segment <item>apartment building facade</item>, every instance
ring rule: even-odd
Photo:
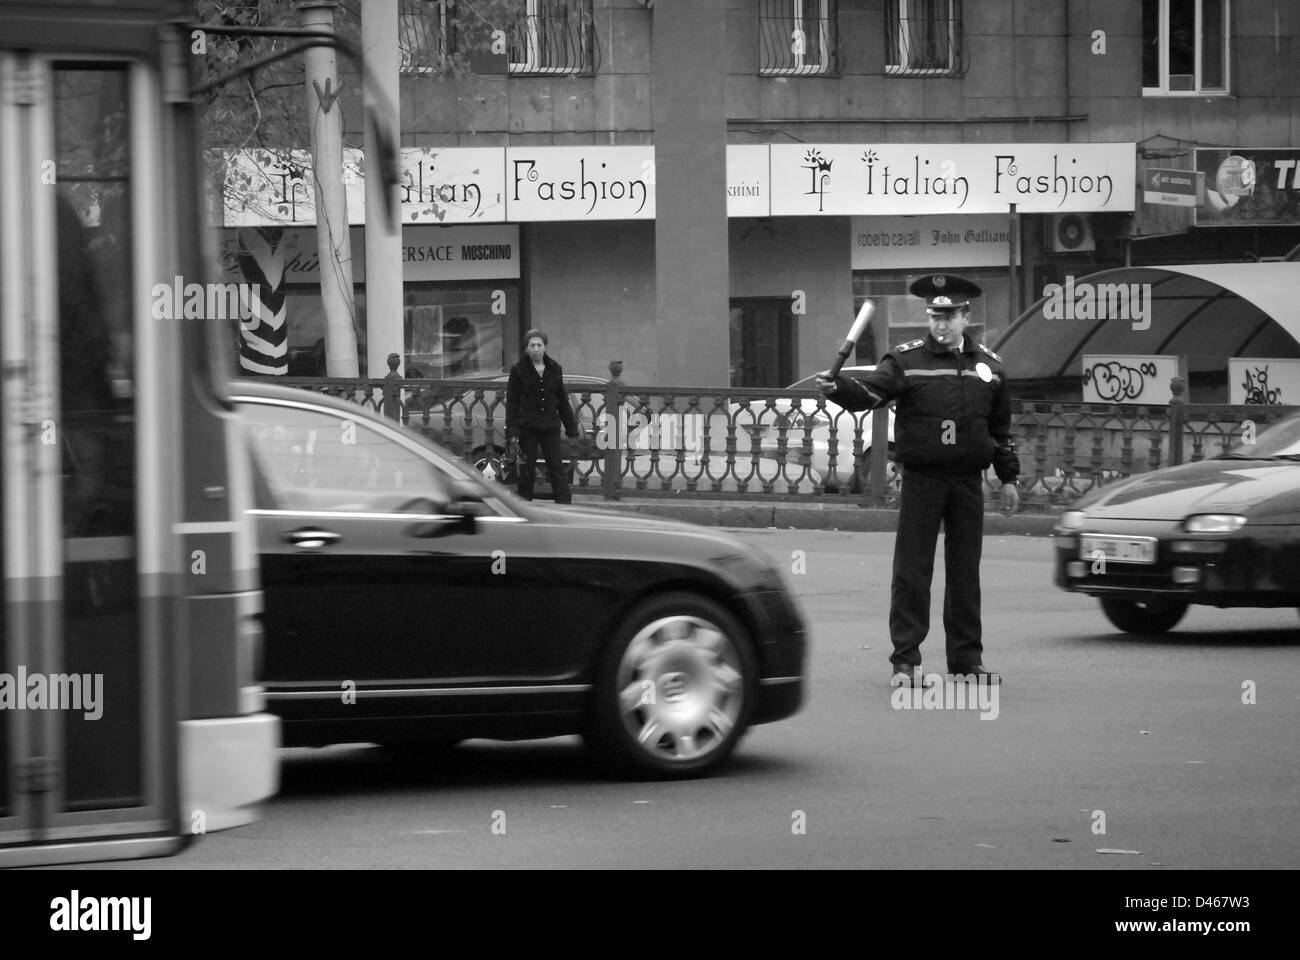
[[[781,387],[828,364],[863,298],[871,298],[894,343],[924,330],[924,312],[905,292],[913,278],[940,270],[972,276],[985,290],[974,314],[975,332],[991,344],[1052,285],[1110,267],[1255,261],[1281,257],[1300,244],[1300,10],[1286,0],[502,0],[400,0],[406,364],[432,376],[485,375],[509,368],[529,327],[544,328],[567,371],[601,375],[617,357],[627,384]],[[314,241],[297,212],[271,215],[291,232],[290,343],[311,344],[316,334],[310,283]],[[360,143],[360,120],[351,108],[344,135]],[[876,359],[868,336],[855,359]],[[364,268],[357,266],[359,301],[364,303]]]

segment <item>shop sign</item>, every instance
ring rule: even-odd
[[[1021,213],[1133,211],[1135,199],[1135,143],[912,144],[771,144],[772,215],[894,215],[1006,213],[1013,203]]]
[[[1196,149],[1196,166],[1205,178],[1204,200],[1195,208],[1194,226],[1300,225],[1300,147],[1278,149]]]
[[[960,215],[909,217],[852,217],[852,241],[851,264],[853,270],[877,270],[993,266],[1008,266],[1010,257],[1010,217],[1004,215]]]
[[[517,279],[520,275],[519,229],[516,225],[436,227],[432,226],[410,226],[402,229],[403,282]],[[314,227],[284,230],[285,282],[291,284],[318,284],[320,275],[317,233]],[[353,227],[351,238],[354,279],[363,283],[365,276],[365,252],[363,232]],[[227,272],[239,272],[236,262],[237,240],[232,230],[223,243],[222,253]]]
[[[505,218],[503,152],[500,148],[402,148],[398,195],[402,222],[447,224],[504,222]],[[315,225],[315,184],[309,152],[256,150],[224,151],[219,156],[224,169],[224,226]],[[364,155],[360,149],[344,148],[342,177],[350,225],[365,223]]]
[[[728,145],[726,154],[727,178],[727,213],[729,217],[767,217],[770,213],[769,146],[765,145]]]
[[[505,152],[507,210],[510,221],[570,221],[655,219],[655,162],[653,146],[510,147]]]

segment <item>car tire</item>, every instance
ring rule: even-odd
[[[495,445],[491,448],[481,447],[474,449],[472,456],[472,464],[475,471],[485,479],[494,480],[506,486],[513,486],[518,482],[514,462],[507,462],[504,449]]]
[[[751,639],[738,620],[716,602],[694,593],[676,592],[654,596],[636,606],[624,620],[601,658],[583,737],[599,760],[616,772],[646,779],[677,779],[705,775],[726,760],[744,734],[757,694],[757,667]]]
[[[856,464],[856,468],[850,484],[850,492],[855,495],[865,494],[870,488],[871,460],[871,450],[869,447],[863,454]],[[894,452],[894,444],[890,443],[888,449],[887,471],[886,469],[887,484],[892,475],[892,471],[888,469],[888,464],[893,462]]]
[[[1165,599],[1152,599],[1139,601],[1115,597],[1102,597],[1100,601],[1104,614],[1113,625],[1126,633],[1153,635],[1167,632],[1180,622],[1190,605],[1185,601]]]

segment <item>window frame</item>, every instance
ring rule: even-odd
[[[829,76],[835,73],[835,52],[832,48],[835,32],[830,28],[838,13],[835,0],[787,0],[791,5],[790,15],[785,25],[791,29],[782,31],[781,36],[786,55],[793,58],[793,62],[768,65],[762,63],[767,54],[762,33],[764,29],[763,20],[785,19],[784,12],[779,16],[764,16],[760,7],[760,76]],[[814,47],[805,39],[802,52],[796,53],[791,49],[795,32],[802,29],[800,25],[808,21],[805,10],[813,5],[818,25],[816,49],[820,58],[817,62],[810,62],[810,54]]]
[[[413,13],[405,3],[398,9],[398,32],[399,74],[405,76],[433,75],[445,72],[458,51],[458,41],[455,22],[447,0],[415,0],[418,4],[417,8],[433,8],[436,12],[433,19],[425,12]],[[423,55],[436,57],[436,64],[415,62]],[[412,38],[417,42],[408,43]]]
[[[1145,72],[1147,47],[1153,43],[1157,46],[1157,69],[1159,86],[1148,87],[1143,79],[1142,96],[1147,97],[1231,97],[1231,41],[1232,35],[1231,0],[1222,0],[1222,20],[1220,41],[1222,45],[1222,82],[1220,87],[1203,87],[1204,19],[1204,0],[1193,0],[1195,8],[1193,88],[1189,90],[1170,89],[1169,63],[1170,59],[1170,0],[1154,0],[1157,4],[1156,38],[1147,37],[1143,24],[1143,71]]]
[[[524,0],[525,7],[518,34],[507,42],[506,76],[570,76],[587,74],[594,71],[595,57],[594,48],[594,0],[562,0],[575,8],[566,14],[566,30],[574,28],[572,21],[576,17],[575,63],[547,62],[549,58],[543,56],[538,19],[546,15],[546,5],[556,0]],[[520,42],[527,59],[520,61],[514,59],[516,38]]]
[[[910,43],[907,34],[907,24],[921,18],[909,15],[916,0],[886,0],[887,30],[892,26],[892,36],[886,37],[889,44],[887,59],[896,51],[900,63],[885,63],[885,75],[920,77],[944,77],[960,75],[962,68],[960,23],[962,11],[958,0],[943,0],[947,5],[946,23],[948,62],[945,66],[917,66],[907,62]]]

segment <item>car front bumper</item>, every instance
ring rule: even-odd
[[[1090,523],[1087,529],[1054,534],[1055,584],[1064,590],[1096,596],[1131,597],[1157,596],[1214,606],[1300,606],[1300,527],[1249,525],[1231,534],[1187,534],[1164,522],[1156,530],[1154,521],[1125,522]],[[1155,563],[1138,563],[1091,559],[1081,555],[1080,538],[1092,534],[1156,538]]]
[[[750,723],[759,724],[783,719],[796,713],[804,704],[806,695],[805,668],[808,640],[805,622],[791,594],[785,590],[765,590],[752,591],[747,597],[750,621],[760,626],[756,636],[761,649],[756,651],[760,664],[760,675],[757,701]]]

